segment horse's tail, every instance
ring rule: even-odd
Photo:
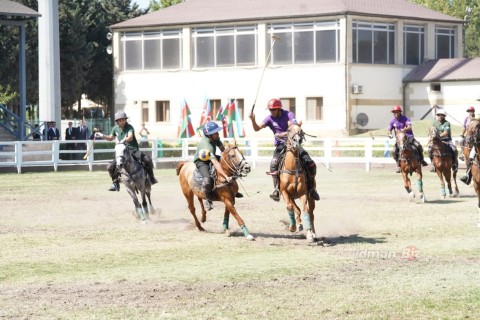
[[[184,161],[183,161],[179,163],[176,168],[176,172],[177,176],[179,175],[182,168],[186,162]]]

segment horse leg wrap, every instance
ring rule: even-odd
[[[241,227],[241,229],[245,237],[248,237],[250,234],[246,226],[245,225]]]
[[[305,227],[306,230],[311,230],[312,226],[311,225],[310,214],[308,213],[303,213],[303,223]]]
[[[423,193],[423,181],[419,180],[417,180],[417,184],[419,191],[419,192]]]
[[[225,216],[223,221],[223,225],[224,231],[227,230],[228,230],[229,226],[229,216]]]
[[[444,186],[442,186],[441,189],[441,194],[442,196],[446,196],[446,191]]]
[[[289,209],[288,213],[291,227],[292,226],[296,226],[295,214],[293,210],[290,211]]]

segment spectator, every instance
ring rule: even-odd
[[[83,120],[79,120],[79,125],[77,128],[77,140],[87,140],[89,139],[88,128],[84,123]],[[86,143],[77,143],[76,148],[78,150],[86,150],[87,148]],[[81,152],[77,155],[81,156]]]
[[[145,124],[143,122],[141,125],[141,128],[139,132],[140,138],[140,148],[148,148],[149,146],[148,139],[148,135],[151,133],[145,128]]]
[[[57,122],[53,121],[51,122],[50,123],[50,127],[48,131],[48,135],[47,139],[50,140],[59,140],[60,138],[60,133],[58,129],[57,127],[56,129],[56,123]]]
[[[65,140],[67,141],[66,146],[66,150],[75,150],[76,148],[76,144],[70,141],[75,140],[76,140],[77,133],[77,129],[73,127],[73,125],[72,121],[68,122],[68,128],[66,128],[65,135]],[[74,158],[73,153],[67,153],[66,156],[67,156],[67,160],[73,160]]]

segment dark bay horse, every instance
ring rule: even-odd
[[[440,138],[438,131],[435,126],[429,129],[429,137],[432,148],[432,152],[433,158],[432,163],[436,170],[436,172],[441,184],[441,196],[444,200],[446,197],[445,181],[446,181],[449,193],[449,197],[456,197],[459,195],[459,191],[456,179],[457,173],[458,170],[452,170],[452,166],[453,162],[452,157],[452,152],[449,146],[444,143]],[[455,186],[455,190],[453,191],[451,182],[452,178]]]
[[[300,157],[301,143],[304,138],[304,134],[300,124],[290,124],[287,133],[286,152],[284,160],[279,166],[280,170],[279,175],[280,178],[279,189],[286,204],[287,211],[290,219],[290,231],[294,233],[297,229],[297,222],[299,231],[305,227],[307,233],[306,237],[308,242],[312,242],[316,241],[316,237],[314,223],[314,215],[315,203],[314,199],[308,196],[307,177],[306,169],[302,167]],[[302,226],[301,211],[298,205],[296,204],[295,199],[299,199],[302,205],[303,219],[303,225]]]
[[[473,158],[472,171],[472,181],[475,191],[477,195],[477,211],[479,215],[479,219],[477,225],[480,229],[480,121],[471,121],[467,128],[466,133],[466,141],[464,151],[465,161],[470,161],[469,158],[470,151],[473,147],[475,150],[475,157]]]
[[[229,217],[231,213],[235,219],[248,240],[253,240],[254,238],[249,232],[244,222],[238,213],[235,207],[235,196],[238,191],[238,184],[234,179],[247,176],[251,169],[235,142],[232,144],[225,144],[225,149],[220,158],[220,164],[227,175],[234,178],[230,183],[226,183],[223,178],[218,175],[215,178],[215,185],[212,197],[212,201],[222,201],[225,205],[223,228],[226,234],[230,234],[229,229]],[[202,223],[206,221],[206,211],[202,201],[205,197],[200,184],[195,181],[194,174],[196,167],[193,162],[181,162],[176,168],[183,194],[187,200],[189,209],[194,219],[195,225],[199,231],[205,231],[195,213],[194,198],[196,196],[200,204],[202,213],[201,220]]]
[[[425,196],[423,192],[422,169],[421,163],[418,155],[416,150],[412,144],[408,142],[407,137],[404,132],[397,131],[396,135],[396,139],[397,145],[399,149],[399,162],[405,189],[410,196],[410,200],[415,199],[415,194],[412,188],[410,179],[408,175],[416,174],[417,184],[419,192],[419,196],[422,203],[426,202]]]
[[[115,158],[118,172],[121,174],[121,181],[125,186],[134,203],[136,212],[135,216],[143,223],[146,223],[150,213],[155,213],[155,210],[152,205],[150,196],[151,194],[151,184],[142,165],[132,156],[127,146],[123,143],[118,143],[115,147]],[[137,193],[139,193],[142,201],[142,204],[138,201]],[[148,205],[147,202],[147,197],[148,199]]]

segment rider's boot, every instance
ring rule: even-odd
[[[211,199],[212,195],[213,183],[213,179],[210,177],[206,178],[203,178],[203,184],[202,182],[203,192],[206,198],[203,200],[203,204],[206,211],[209,211],[213,209],[213,204]]]
[[[420,155],[421,159],[421,165],[424,166],[428,166],[428,164],[424,159],[423,155],[422,154]]]
[[[280,199],[279,188],[278,190],[279,184],[279,176],[277,175],[273,175],[275,176],[272,176],[274,186],[274,190],[270,196],[271,199],[278,202]]]
[[[118,179],[112,179],[112,181],[113,181],[111,186],[109,190],[107,191],[118,191],[116,192],[120,191],[120,185]]]
[[[397,160],[395,161],[396,165],[396,169],[395,172],[397,173],[401,173],[400,162],[401,161]]]
[[[316,201],[319,201],[320,199],[320,197],[316,190],[316,182],[315,177],[310,177],[308,184],[309,193],[309,197],[310,197]]]
[[[467,168],[466,175],[460,178],[461,181],[466,184],[469,185],[471,181],[472,177],[471,169],[473,164],[473,159],[469,159],[469,162]]]
[[[147,173],[149,180],[151,184],[152,185],[158,183],[158,182],[154,175],[153,170],[152,168],[147,168]]]
[[[238,192],[237,192],[235,196],[237,198],[243,198],[244,197],[242,193]]]

